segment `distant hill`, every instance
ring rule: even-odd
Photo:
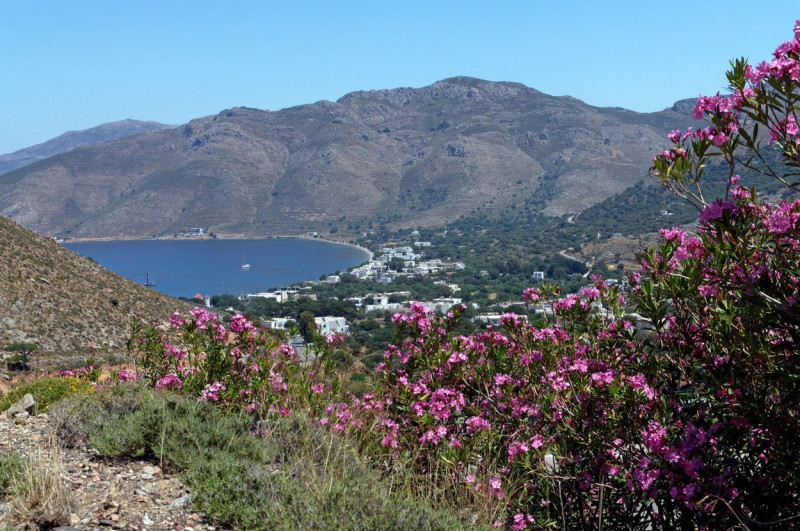
[[[189,309],[187,304],[126,279],[67,249],[50,239],[39,236],[4,217],[0,217],[0,295],[0,349],[10,342],[35,342],[45,352],[86,357],[91,347],[101,352],[122,352],[130,332],[130,318],[138,314],[145,323],[164,323],[173,311]]]
[[[550,216],[577,213],[645,179],[653,156],[667,145],[666,133],[694,123],[686,104],[645,115],[619,108],[596,108],[570,97],[552,97],[520,84],[456,77],[424,87],[352,92],[335,102],[323,101],[273,112],[237,107],[181,126],[76,149],[0,176],[0,211],[40,234],[68,237],[136,237],[167,236],[198,226],[218,234],[255,236],[320,231],[360,232],[381,224],[389,228],[439,226],[479,209],[497,212],[535,200],[539,211]]]
[[[85,130],[67,132],[46,142],[22,149],[9,154],[0,155],[0,175],[40,160],[69,151],[78,147],[95,144],[147,132],[171,128],[176,126],[163,124],[153,121],[141,121],[129,119],[120,121],[107,123]]]

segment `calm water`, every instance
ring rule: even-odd
[[[173,296],[191,297],[198,293],[210,295],[228,293],[236,295],[261,291],[307,280],[318,280],[320,275],[332,273],[337,270],[344,271],[367,260],[368,253],[354,247],[317,240],[280,239],[243,240],[151,240],[65,243],[64,246],[84,256],[89,257],[109,269],[136,282],[145,283],[147,274],[156,284],[155,289]],[[242,269],[243,260],[251,265],[248,270]]]

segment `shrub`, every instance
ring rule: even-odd
[[[133,410],[117,403],[142,385],[120,382],[125,391],[115,390],[113,385],[106,386],[95,395],[97,405],[89,409],[95,413],[73,416],[74,422],[81,419],[88,424],[83,431],[93,434],[88,438],[101,456],[138,456],[163,460],[164,466],[178,469],[189,487],[198,509],[223,522],[246,529],[347,528],[379,528],[392,521],[400,528],[441,529],[464,528],[462,521],[450,512],[433,508],[428,501],[413,497],[408,491],[383,482],[380,474],[363,460],[349,443],[300,415],[279,416],[255,423],[252,416],[242,412],[225,411],[216,404],[158,392],[144,393]],[[87,402],[77,398],[57,410],[73,415],[86,409]]]
[[[19,454],[13,452],[3,451],[0,454],[0,499],[10,492],[11,486],[15,483],[16,479],[21,473],[23,469],[23,464]]]
[[[26,529],[31,525],[36,529],[49,529],[69,523],[69,516],[76,508],[76,501],[71,489],[64,484],[61,475],[62,462],[60,453],[57,448],[52,446],[41,450],[29,460],[13,464],[14,472],[10,477],[8,489],[13,496],[3,517],[4,522],[24,525]]]
[[[217,316],[208,312],[203,308],[194,308],[187,319],[176,312],[171,319],[172,325],[178,329],[178,340],[174,346],[166,336],[151,326],[144,329],[134,320],[132,337],[129,343],[131,350],[135,348],[138,367],[141,374],[151,385],[233,408],[242,407],[260,416],[272,413],[287,414],[294,409],[317,411],[323,409],[326,398],[338,393],[339,383],[331,353],[338,337],[315,338],[315,343],[305,346],[310,363],[301,363],[296,351],[264,330],[256,328],[245,316],[233,315],[228,329],[217,321]]]
[[[89,383],[73,377],[67,377],[49,376],[26,382],[14,388],[6,395],[0,398],[0,411],[4,411],[29,393],[33,395],[35,402],[33,414],[45,412],[55,403],[68,396],[75,394],[83,394],[92,392],[93,386]]]

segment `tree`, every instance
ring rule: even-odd
[[[39,348],[35,343],[27,342],[12,342],[5,347],[5,351],[13,352],[17,353],[5,363],[9,370],[24,371],[29,370],[28,361],[28,356]]]
[[[394,257],[387,263],[387,268],[390,270],[400,272],[405,268],[405,262],[402,258]]]
[[[210,302],[213,307],[225,309],[230,308],[241,311],[244,310],[244,305],[239,298],[231,294],[224,294],[220,295],[215,295],[211,297]]]
[[[300,313],[298,320],[299,330],[306,344],[314,341],[317,332],[314,314],[309,311],[304,311]]]

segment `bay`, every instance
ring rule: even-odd
[[[366,250],[353,246],[312,239],[277,238],[273,239],[239,240],[204,239],[192,240],[141,240],[65,242],[64,246],[131,280],[144,284],[148,278],[155,283],[154,289],[175,297],[193,297],[197,292],[204,295],[254,293],[309,280],[318,280],[321,275],[345,270],[369,260],[369,254]],[[247,270],[242,267],[243,262],[251,265]]]

